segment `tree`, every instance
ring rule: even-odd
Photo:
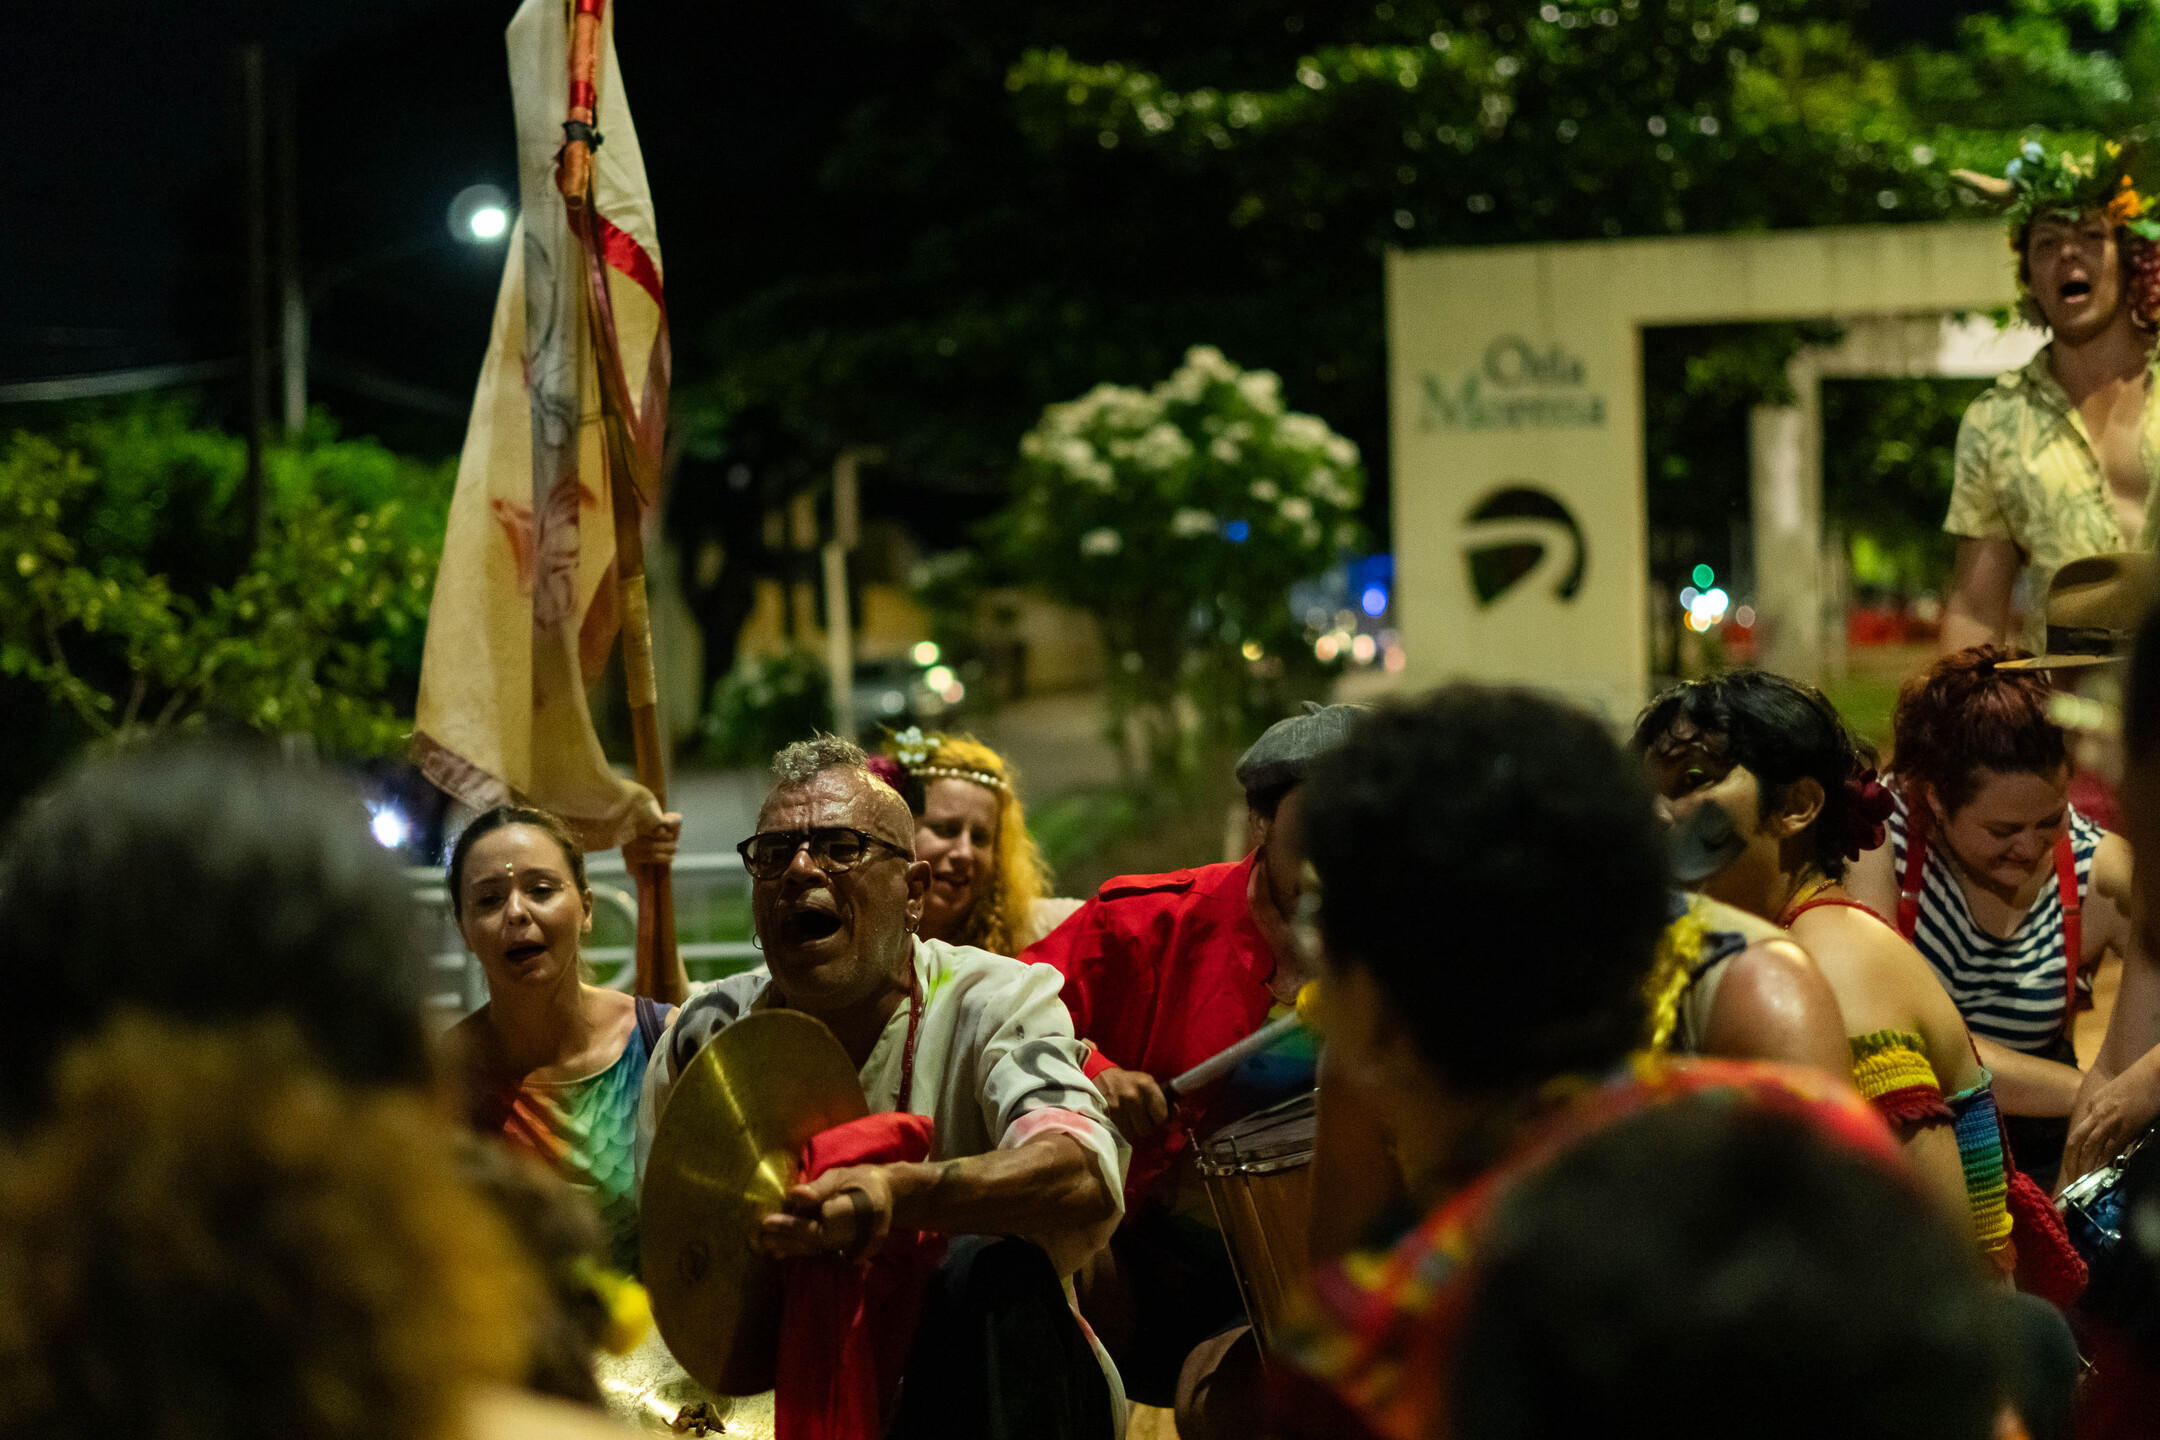
[[[1385,529],[1385,442],[1380,254],[1386,245],[1450,245],[1924,219],[1967,213],[1946,176],[1953,164],[1998,170],[2023,129],[2116,130],[2143,118],[2136,98],[2160,87],[2160,22],[2150,2],[2012,0],[1921,46],[1881,35],[1897,8],[1839,0],[1533,0],[1205,3],[1158,9],[904,1],[846,11],[828,28],[833,94],[793,82],[744,102],[782,115],[808,186],[755,193],[766,231],[713,326],[710,378],[688,390],[721,417],[759,415],[761,453],[826,463],[842,444],[879,443],[889,454],[887,481],[997,497],[1011,475],[1014,442],[1043,404],[1100,383],[1148,384],[1200,340],[1281,374],[1287,398],[1357,441],[1375,469],[1365,519]]]
[[[1291,584],[1318,575],[1362,539],[1356,517],[1364,480],[1357,447],[1314,416],[1285,411],[1275,374],[1238,368],[1212,347],[1193,347],[1178,370],[1151,390],[1100,384],[1076,401],[1051,405],[1023,440],[1013,503],[988,528],[1008,563],[1052,596],[1097,614],[1111,655],[1106,682],[1110,739],[1123,755],[1129,727],[1138,732],[1151,772],[1166,778],[1187,767],[1187,740],[1243,741],[1254,711],[1272,720],[1290,699],[1317,694],[1326,678],[1285,598]],[[1179,700],[1191,705],[1194,725],[1181,721]]]
[[[179,406],[153,405],[74,422],[55,437],[18,430],[0,457],[0,670],[36,687],[90,735],[123,742],[153,731],[225,723],[276,733],[306,733],[334,752],[367,757],[396,750],[406,734],[450,482],[449,466],[416,466],[369,442],[339,440],[323,425],[268,455],[270,503],[265,540],[252,554],[241,544],[234,500],[244,451],[238,438],[192,427]]]

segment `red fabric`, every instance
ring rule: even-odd
[[[1165,1081],[1244,1038],[1265,1023],[1273,1000],[1268,984],[1276,959],[1249,913],[1248,890],[1254,858],[1159,875],[1115,877],[1058,929],[1021,954],[1022,962],[1050,964],[1066,977],[1062,994],[1078,1035],[1090,1041],[1109,1062]],[[1168,1126],[1134,1151],[1127,1181],[1128,1216],[1153,1189],[1192,1135],[1209,1135],[1222,1092],[1219,1084],[1182,1099]]]
[[[645,249],[631,236],[602,215],[596,215],[602,252],[607,265],[632,280],[645,290],[664,313],[666,308],[659,271]]]
[[[2115,1327],[2083,1317],[2079,1329],[2080,1347],[2093,1368],[2078,1388],[2070,1429],[2076,1440],[2150,1440],[2160,1426],[2160,1369],[2141,1347]]]
[[[942,1235],[894,1231],[868,1263],[822,1258],[793,1259],[784,1266],[781,1331],[775,1389],[776,1440],[875,1440],[883,1431],[885,1410],[894,1397],[913,1339],[927,1282],[945,1252]],[[844,1166],[922,1161],[930,1154],[935,1123],[927,1116],[901,1112],[874,1114],[820,1133],[804,1149],[801,1173],[804,1180]]]
[[[2067,1311],[2084,1291],[2088,1278],[2087,1266],[2070,1241],[2062,1221],[2052,1202],[2031,1177],[2015,1167],[2006,1145],[2007,1179],[2006,1207],[2012,1218],[2012,1241],[2016,1250],[2015,1282],[2017,1289],[2044,1299]]]
[[[1919,1130],[1954,1124],[1954,1118],[1939,1089],[1915,1085],[1870,1097],[1870,1102],[1901,1138],[1908,1138]]]

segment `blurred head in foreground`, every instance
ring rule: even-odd
[[[1477,1265],[1459,1358],[1455,1433],[1463,1440],[1519,1440],[1582,1433],[1709,1437],[1897,1436],[1901,1440],[1986,1440],[1995,1433],[2005,1391],[2004,1298],[1988,1288],[1962,1238],[1951,1232],[1916,1191],[1877,1160],[1836,1148],[1799,1119],[1708,1099],[1661,1105],[1603,1130],[1547,1166],[1500,1203]]]
[[[429,1081],[432,1063],[416,1001],[417,937],[409,888],[390,854],[373,841],[358,797],[326,773],[284,764],[263,752],[200,744],[148,746],[98,758],[27,804],[0,860],[0,965],[11,1000],[0,1011],[0,1126],[26,1124],[43,1107],[50,1070],[68,1043],[99,1030],[116,1011],[141,1010],[205,1025],[280,1014],[295,1024],[317,1063],[342,1080],[366,1084],[420,1084]]]
[[[460,1180],[441,1118],[425,1098],[405,1091],[348,1087],[316,1070],[300,1037],[283,1021],[203,1031],[131,1016],[69,1054],[53,1079],[47,1116],[0,1172],[0,1433],[28,1439],[142,1431],[175,1440],[243,1440],[305,1434],[318,1440],[435,1440],[460,1433],[473,1386],[514,1382],[524,1371],[525,1314],[541,1302],[526,1264],[495,1212]]]
[[[1562,1074],[1599,1072],[1619,1063],[1643,1033],[1645,983],[1667,915],[1666,840],[1641,770],[1590,715],[1528,691],[1457,685],[1359,717],[1342,743],[1315,761],[1302,816],[1306,845],[1322,889],[1329,1046],[1374,1093],[1400,1098],[1406,1123],[1418,1124],[1436,1087],[1457,1099],[1518,1092]]]

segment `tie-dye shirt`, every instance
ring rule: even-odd
[[[651,1051],[646,1036],[658,1032],[667,1012],[650,1000],[639,999],[640,1023],[633,1025],[622,1051],[608,1067],[585,1078],[556,1082],[534,1080],[512,1081],[468,1069],[468,1117],[475,1130],[537,1157],[593,1202],[608,1235],[613,1267],[629,1275],[638,1268],[637,1193],[634,1153],[637,1110]],[[461,1031],[480,1022],[477,1013],[460,1024]]]

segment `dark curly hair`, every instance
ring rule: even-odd
[[[1923,782],[1935,792],[1947,812],[1954,813],[1970,800],[1979,787],[1981,770],[2055,776],[2069,763],[2065,732],[2048,717],[2051,687],[2044,671],[2001,670],[1999,663],[2027,652],[1984,644],[1943,656],[1925,673],[1908,681],[1901,690],[1894,714],[1894,767],[1909,798],[1911,781]]]
[[[1831,702],[1816,688],[1763,670],[1741,670],[1678,684],[1654,699],[1638,719],[1629,749],[1642,757],[1682,719],[1727,741],[1727,756],[1755,776],[1760,785],[1760,816],[1767,816],[1784,798],[1789,786],[1803,778],[1812,778],[1823,788],[1824,806],[1809,830],[1810,857],[1824,876],[1835,881],[1845,874],[1855,795],[1849,783],[1873,763],[1873,755],[1856,741]]]
[[[1903,1440],[1983,1440],[1994,1435],[2006,1376],[2018,1369],[2005,1335],[2006,1308],[1973,1262],[1970,1234],[1956,1235],[1911,1184],[1875,1159],[1842,1149],[1801,1119],[1703,1096],[1656,1107],[1603,1129],[1504,1196],[1481,1246],[1461,1345],[1452,1432],[1466,1440],[1516,1440],[1580,1433],[1588,1416],[1607,1434],[1656,1434],[1687,1440],[1727,1437],[1899,1436]]]
[[[541,1298],[529,1267],[494,1211],[461,1181],[450,1154],[451,1130],[431,1098],[408,1091],[345,1086],[317,1069],[297,1031],[283,1020],[201,1029],[126,1015],[62,1062],[48,1115],[0,1169],[0,1435],[38,1440],[149,1429],[168,1440],[443,1440],[464,1433],[473,1386],[515,1384],[524,1372],[525,1315]]]
[[[1322,888],[1321,915],[1330,962],[1364,968],[1398,1006],[1426,1060],[1452,1086],[1487,1091],[1533,1085],[1560,1074],[1602,1070],[1622,1059],[1644,1031],[1643,989],[1668,912],[1667,843],[1641,772],[1596,718],[1526,690],[1454,685],[1411,702],[1386,704],[1357,719],[1344,743],[1317,760],[1307,786],[1303,825]]]
[[[271,752],[226,743],[143,746],[94,759],[25,806],[0,862],[0,955],[11,993],[0,1013],[0,1124],[21,1124],[41,1107],[51,1068],[66,1045],[101,1028],[110,1015],[129,1007],[206,1025],[273,1015],[290,1017],[331,1074],[359,1083],[426,1085],[436,1074],[417,1000],[425,952],[408,883],[391,855],[373,840],[358,793],[329,772],[287,763]]]

